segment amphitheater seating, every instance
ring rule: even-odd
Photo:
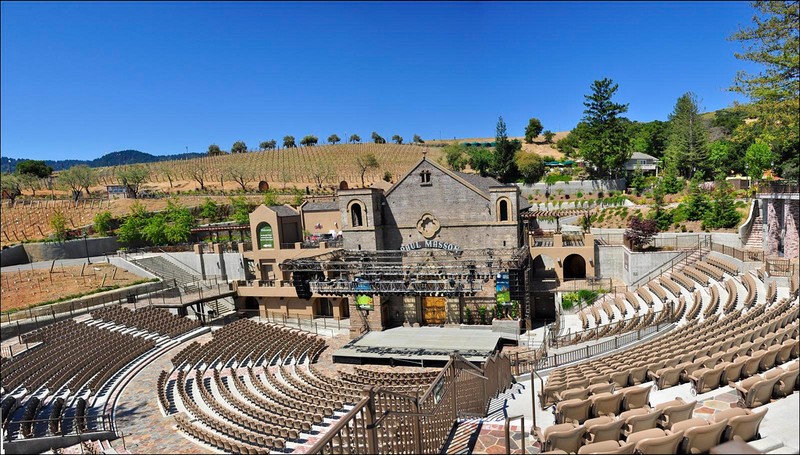
[[[627,439],[628,443],[634,443],[636,453],[647,454],[674,454],[683,440],[683,432],[681,431],[675,433],[669,434],[664,430],[656,428],[630,434]]]
[[[731,261],[722,258],[711,256],[710,255],[705,258],[705,262],[724,271],[726,273],[730,275],[735,276],[739,274],[739,269],[737,265]]]
[[[156,333],[159,333],[170,337],[174,337],[200,326],[200,322],[171,314],[168,310],[149,306],[132,311],[125,307],[116,305],[96,310],[91,312],[92,318],[112,322],[130,327],[134,327]]]
[[[761,422],[768,411],[767,407],[755,412],[741,408],[732,408],[720,412],[711,417],[711,421],[718,422],[726,421],[726,427],[722,435],[722,441],[737,440],[747,442],[760,438],[759,429]]]
[[[694,418],[674,424],[671,429],[666,432],[670,434],[683,431],[684,437],[680,444],[678,449],[680,453],[706,453],[713,447],[719,444],[727,425],[727,420],[721,420],[717,422],[711,423],[704,419],[700,418]]]

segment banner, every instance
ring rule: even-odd
[[[356,308],[363,310],[370,310],[368,311],[374,310],[374,301],[372,295],[356,295]]]
[[[274,242],[273,233],[271,225],[267,223],[263,223],[258,227],[257,231],[258,241],[258,245],[259,249],[270,249],[274,248]]]
[[[506,270],[505,272],[499,272],[496,276],[496,302],[502,304],[506,303],[510,303],[509,280],[509,274]]]

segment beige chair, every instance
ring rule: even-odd
[[[622,433],[622,428],[625,424],[625,421],[606,416],[603,416],[588,420],[583,424],[586,429],[585,439],[587,443],[592,443],[604,441],[618,441]]]
[[[691,391],[693,395],[705,393],[715,389],[719,387],[721,376],[724,370],[720,369],[703,368],[696,371],[688,376],[692,385]]]
[[[593,384],[588,387],[589,393],[590,395],[594,395],[606,392],[610,393],[614,391],[616,384],[612,383],[604,382],[606,383],[599,383]]]
[[[769,403],[771,398],[774,386],[778,380],[779,376],[774,377],[770,379],[766,379],[757,375],[742,381],[738,384],[731,384],[736,389],[739,396],[739,401],[738,403],[740,407],[751,408],[757,407]]]
[[[775,366],[776,359],[781,349],[781,345],[771,345],[766,351],[759,365],[759,371],[767,371]]]
[[[799,369],[800,367],[800,362],[796,361],[789,364],[789,366],[785,369],[788,371],[795,371]],[[796,380],[794,387],[796,390],[800,390],[800,378],[799,376]]]
[[[773,397],[778,398],[782,398],[791,395],[800,374],[800,370],[795,369],[793,370],[788,370],[782,371],[779,375],[778,381],[775,384],[773,390]]]
[[[628,437],[628,442],[635,442],[636,445],[635,450],[639,453],[647,455],[652,454],[676,454],[679,446],[683,440],[684,434],[682,431],[668,435],[664,432],[664,436],[656,436],[657,429],[641,431],[643,434],[635,438],[635,441],[631,441],[631,438],[636,436],[636,432]],[[643,433],[650,433],[649,435]]]
[[[651,373],[651,377],[654,382],[654,386],[655,390],[662,390],[673,386],[679,384],[682,372],[684,371],[684,367],[679,365],[675,367],[666,367],[658,370],[654,373]]]
[[[684,437],[683,446],[681,452],[692,454],[706,453],[713,447],[720,443],[723,433],[726,429],[728,421],[724,419],[714,423],[710,423],[703,418],[698,418],[676,423],[669,432],[684,431]]]
[[[647,364],[630,368],[630,374],[629,381],[631,385],[638,385],[643,383],[648,382],[647,376],[648,366]]]
[[[552,425],[542,432],[538,427],[534,429],[534,433],[537,440],[540,440],[542,451],[561,450],[570,453],[576,453],[581,445],[583,436],[586,431],[584,427],[573,423],[566,423],[564,424]]]
[[[742,372],[742,378],[748,378],[758,373],[760,365],[764,357],[768,352],[764,350],[760,350],[752,353],[749,357],[744,366]]]
[[[591,400],[584,400],[574,399],[559,402],[556,406],[555,415],[555,423],[560,424],[572,422],[582,423],[589,418],[590,408],[592,404]]]
[[[582,446],[577,453],[582,454],[634,454],[635,444],[616,441],[603,441],[601,442],[593,443]]]
[[[720,378],[720,384],[727,384],[730,382],[735,382],[741,379],[741,372],[744,365],[744,361],[740,362],[732,362],[724,362],[716,366],[716,368],[720,368],[724,370]]]
[[[623,428],[623,435],[626,435],[648,429],[652,429],[657,427],[657,423],[662,414],[661,410],[655,410],[648,407],[644,407],[622,412],[619,417],[619,420],[624,420],[626,424]]]
[[[567,400],[574,399],[578,399],[582,400],[588,398],[589,394],[589,390],[585,388],[571,388],[566,390],[557,392],[555,394],[555,401],[556,403]]]
[[[620,391],[623,396],[621,407],[622,412],[637,408],[641,408],[649,405],[649,397],[652,387],[650,386],[645,387],[637,386],[630,386]]]
[[[604,416],[617,416],[620,412],[620,407],[623,396],[620,392],[612,393],[605,393],[600,393],[602,394],[592,395],[589,399],[591,402],[591,410],[590,412],[592,417]]]
[[[697,401],[686,402],[682,399],[678,397],[674,400],[658,404],[655,408],[662,411],[662,415],[658,422],[658,426],[664,429],[669,429],[676,423],[691,418]]]
[[[615,384],[617,388],[622,388],[627,386],[629,381],[630,372],[627,370],[622,371],[615,371],[610,374],[611,381]]]
[[[541,408],[544,409],[555,404],[555,393],[562,391],[567,390],[567,386],[566,383],[560,382],[552,382],[552,383],[548,381],[544,386],[542,390],[539,394],[539,399]]]
[[[737,440],[747,442],[755,440],[760,438],[759,430],[760,424],[769,408],[762,408],[759,412],[754,412],[747,409],[739,408],[733,408],[716,413],[712,418],[713,422],[727,421],[727,425],[726,429],[723,433],[722,441]]]

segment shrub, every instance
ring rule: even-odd
[[[478,313],[481,326],[482,325],[486,325],[487,323],[487,309],[485,306],[481,305],[478,309]]]
[[[104,211],[96,214],[93,221],[95,233],[96,232],[99,234],[104,236],[108,235],[111,230],[112,214],[108,211]]]
[[[584,195],[581,191],[577,192],[576,197],[578,198],[582,198]]]
[[[494,318],[496,319],[500,319],[504,317],[504,307],[502,303],[498,302],[497,301],[494,307]]]
[[[474,324],[474,318],[472,312],[470,308],[466,308],[465,311],[465,316],[466,324]]]

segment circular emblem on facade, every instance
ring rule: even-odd
[[[425,213],[419,220],[416,225],[418,232],[428,239],[433,238],[439,231],[441,226],[439,222],[433,215],[429,213]]]

